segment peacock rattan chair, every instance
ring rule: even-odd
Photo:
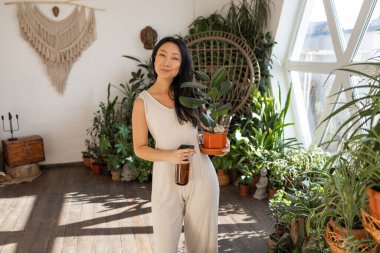
[[[195,70],[199,70],[208,74],[209,76],[222,66],[228,66],[228,79],[233,82],[233,87],[230,92],[223,97],[224,101],[232,104],[231,114],[244,114],[249,101],[249,97],[252,86],[254,85],[258,86],[260,77],[260,71],[259,66],[253,51],[244,40],[230,33],[219,31],[208,31],[185,37],[184,40],[189,48],[192,55],[193,64]]]

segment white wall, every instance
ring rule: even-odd
[[[123,54],[128,54],[144,60],[150,56],[151,51],[144,49],[140,39],[140,31],[147,25],[151,26],[157,31],[159,38],[169,35],[181,34],[186,36],[188,25],[198,16],[207,16],[223,6],[230,1],[210,0],[142,0],[113,0],[107,1],[93,0],[82,2],[107,10],[103,12],[96,12],[97,32],[97,39],[82,55],[73,66],[69,76],[64,94],[59,94],[52,85],[46,73],[46,69],[37,53],[20,35],[16,13],[16,6],[0,4],[0,115],[7,117],[8,112],[19,115],[20,131],[16,132],[16,137],[37,134],[43,137],[45,146],[46,164],[64,163],[80,161],[86,135],[86,130],[91,124],[92,117],[98,106],[99,102],[106,100],[106,88],[109,82],[117,85],[130,79],[130,72],[135,69],[135,63],[122,57]],[[60,17],[67,15],[73,7],[65,5],[58,5],[60,9]],[[41,9],[47,16],[54,18],[51,13],[52,5],[41,5]],[[0,131],[0,139],[10,138],[10,134]]]

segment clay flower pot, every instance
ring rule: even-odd
[[[203,144],[204,148],[211,149],[222,149],[226,147],[227,143],[227,132],[221,133],[216,133],[204,132],[203,135]]]
[[[348,230],[347,228],[343,227],[336,223],[334,221],[331,217],[328,223],[328,225],[333,232],[341,236],[342,238],[346,238],[353,235],[355,239],[361,239],[368,238],[369,236],[368,232],[363,228],[364,229],[350,229]]]
[[[380,192],[377,191],[371,188],[367,188],[367,193],[369,197],[369,203],[371,215],[372,216],[378,220],[380,220]]]
[[[91,168],[91,158],[89,157],[83,157],[83,163],[85,167],[90,168]]]
[[[241,183],[239,184],[240,196],[246,197],[249,196],[250,190],[250,185],[242,184]]]
[[[92,171],[93,174],[98,175],[102,174],[102,169],[101,164],[97,163],[92,163],[91,167]]]

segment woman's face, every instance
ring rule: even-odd
[[[182,59],[179,47],[175,43],[169,42],[165,42],[158,50],[155,59],[154,65],[158,78],[173,80],[177,75],[179,72],[181,65]]]

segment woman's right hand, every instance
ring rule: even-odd
[[[179,149],[171,151],[168,157],[168,161],[174,164],[188,164],[189,162],[189,157],[196,153],[194,149]]]

